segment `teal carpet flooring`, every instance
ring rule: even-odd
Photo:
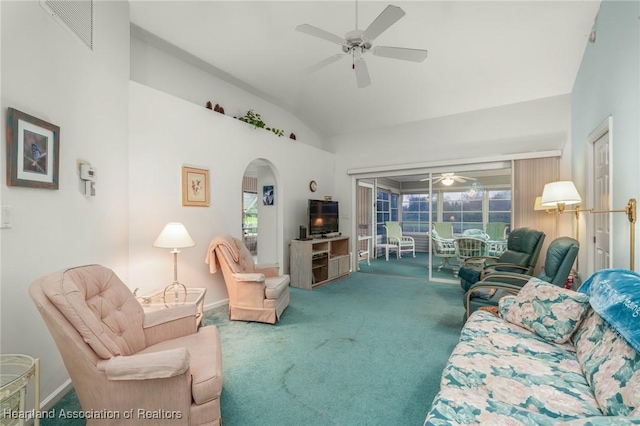
[[[388,262],[385,258],[384,254],[376,258],[372,258],[369,266],[365,260],[359,263],[360,272],[365,273],[412,278],[416,278],[424,280],[428,279],[429,272],[428,267],[429,258],[427,252],[416,252],[415,258],[410,254],[403,254],[403,257],[397,258],[395,253],[391,253]],[[443,259],[435,256],[433,258],[434,269],[433,267],[433,277],[435,278],[451,280],[459,282],[459,278],[455,277],[453,273],[452,265],[445,265],[441,271],[437,271],[437,267],[441,264]],[[458,263],[456,259],[451,259],[450,262],[458,268]]]
[[[222,419],[225,426],[277,425],[400,425],[421,425],[439,386],[440,376],[448,357],[458,340],[463,318],[462,293],[459,286],[429,282],[424,280],[366,273],[353,273],[346,277],[310,291],[291,288],[291,302],[277,325],[229,321],[227,307],[206,312],[204,324],[215,324],[220,332],[223,357],[224,384],[221,400]],[[77,400],[71,391],[55,408],[75,409]],[[48,420],[43,425],[84,425],[70,422],[58,423]]]

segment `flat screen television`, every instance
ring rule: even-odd
[[[339,232],[339,216],[338,201],[333,201],[317,200],[309,199],[309,235],[322,235],[330,233],[335,233]]]

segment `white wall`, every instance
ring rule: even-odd
[[[589,167],[587,163],[588,135],[611,115],[613,119],[613,155],[611,159],[612,199],[612,209],[622,209],[630,198],[640,199],[640,181],[637,176],[640,165],[640,19],[640,2],[602,1],[597,20],[597,42],[588,45],[573,88],[572,119],[573,179],[583,199],[586,199],[588,172]],[[616,213],[613,217],[612,267],[629,268],[629,223],[624,214]],[[586,224],[594,219],[588,215],[583,215],[581,235],[586,236]],[[636,238],[635,268],[640,264],[640,243]],[[581,265],[591,266],[586,256],[586,250],[581,250]],[[582,241],[584,248],[588,242]],[[592,207],[583,203],[583,207]]]
[[[208,288],[205,304],[214,304],[228,298],[221,274],[212,276],[204,262],[209,243],[213,237],[227,232],[240,238],[242,230],[242,179],[246,168],[255,158],[265,159],[272,164],[277,181],[276,203],[274,207],[282,216],[282,232],[278,231],[282,252],[266,252],[259,246],[259,260],[277,259],[287,271],[290,240],[297,237],[299,226],[307,223],[307,199],[312,196],[307,183],[312,180],[318,181],[320,192],[332,192],[334,179],[334,155],[314,147],[286,138],[280,138],[262,129],[255,129],[250,125],[138,83],[130,82],[130,143],[129,148],[130,170],[130,287],[140,287],[141,293],[163,287],[172,281],[172,262],[168,251],[152,247],[152,243],[166,222],[177,221],[184,223],[196,243],[195,247],[182,250],[179,256],[179,279],[188,286]],[[182,207],[181,202],[181,165],[189,165],[210,169],[211,207]]]
[[[501,155],[563,149],[569,139],[570,119],[570,95],[564,95],[544,99],[417,122],[366,132],[337,136],[331,141],[336,157],[336,197],[350,201],[351,189],[351,179],[347,174],[348,169],[392,165],[396,165],[400,168],[411,164],[441,161],[452,161],[482,157],[497,157]],[[570,236],[571,228],[570,217],[562,218],[561,231]],[[561,177],[570,178],[570,171],[565,169],[561,171]],[[568,165],[568,160],[561,159],[562,164]],[[351,206],[344,205],[341,209],[347,208],[351,211]]]
[[[1,2],[2,16],[2,117],[9,106],[60,126],[60,156],[59,191],[6,186],[4,182],[6,157],[4,148],[0,160],[3,179],[0,191],[3,205],[12,205],[13,228],[2,229],[1,286],[1,353],[24,353],[41,358],[42,372],[41,382],[43,399],[47,397],[67,380],[68,376],[52,339],[27,292],[29,284],[37,277],[68,267],[91,263],[99,263],[111,267],[126,281],[128,268],[128,154],[129,6],[127,2],[95,2],[95,48],[93,53],[44,11],[37,1]],[[90,161],[98,170],[97,197],[87,198],[80,193],[77,160]],[[0,134],[5,135],[5,122],[3,118]]]
[[[220,104],[225,110],[227,116],[244,116],[247,110],[251,109],[260,114],[268,126],[285,130],[285,139],[293,132],[299,142],[327,150],[326,141],[314,130],[310,128],[293,114],[235,86],[213,75],[205,69],[206,65],[194,59],[189,63],[176,56],[190,59],[189,55],[144,32],[134,27],[131,40],[131,80],[173,95],[204,107],[209,100],[213,105]],[[171,50],[169,54],[164,49]]]

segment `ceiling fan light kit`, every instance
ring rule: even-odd
[[[357,1],[356,3],[356,29],[346,33],[344,38],[308,24],[297,25],[296,31],[320,38],[335,44],[341,45],[342,54],[333,55],[307,68],[305,73],[313,73],[341,59],[348,54],[352,56],[352,68],[355,72],[356,81],[359,88],[368,87],[371,83],[368,68],[363,56],[369,52],[376,56],[415,62],[423,62],[427,56],[427,50],[382,46],[373,47],[373,40],[385,31],[406,14],[398,6],[388,5],[364,31],[357,29]]]
[[[444,186],[449,186],[456,182],[460,183],[464,183],[470,180],[474,181],[478,179],[467,176],[455,175],[455,173],[443,173],[438,177],[434,177],[433,185],[441,182]],[[428,181],[431,179],[429,178],[419,180],[422,181]]]

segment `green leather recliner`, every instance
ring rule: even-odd
[[[500,298],[508,294],[517,294],[522,287],[529,281],[531,275],[498,271],[486,275],[484,279],[472,285],[465,295],[466,318],[481,306],[497,306]],[[567,280],[579,251],[579,241],[569,237],[559,237],[550,243],[545,258],[544,268],[537,278],[558,286],[563,286]]]
[[[467,259],[464,265],[460,268],[459,275],[461,282],[461,286],[466,293],[473,284],[483,279],[485,275],[493,272],[500,271],[511,272],[532,275],[536,264],[546,235],[540,230],[524,227],[515,229],[511,232],[507,241],[507,249],[501,254],[499,258],[491,257],[477,258]]]

